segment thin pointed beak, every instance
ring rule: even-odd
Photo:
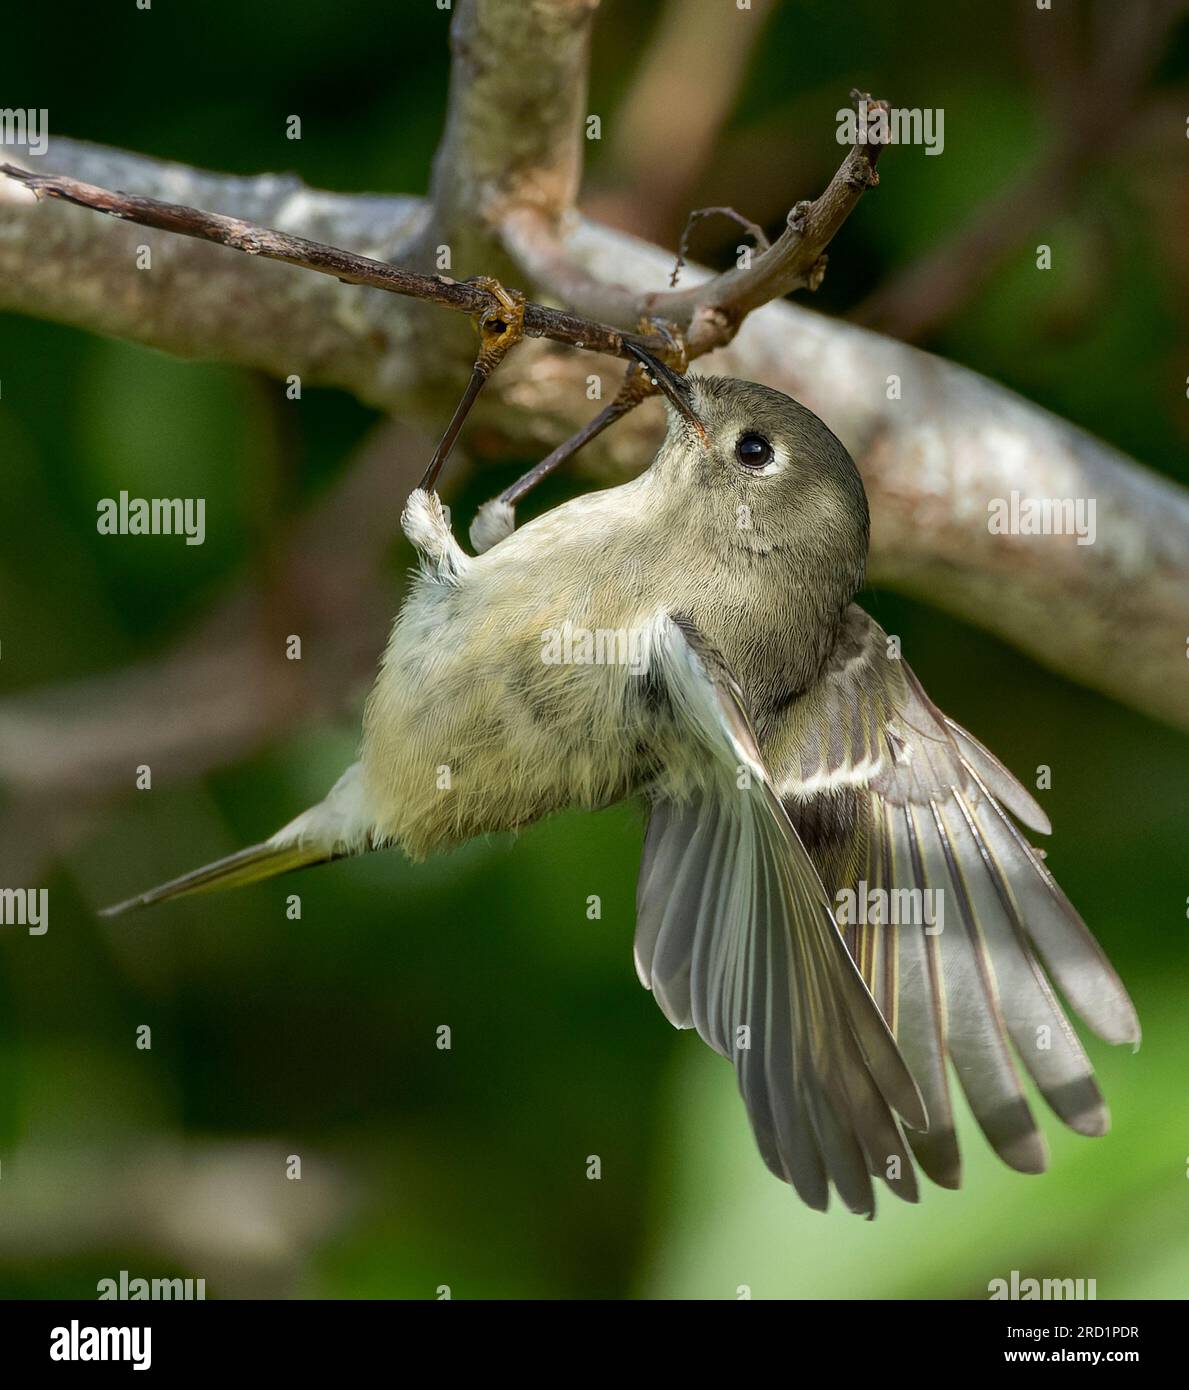
[[[695,412],[691,403],[692,389],[690,383],[631,340],[624,338],[624,345],[643,367],[659,388],[694,429],[704,445],[709,445],[709,437],[704,424]]]

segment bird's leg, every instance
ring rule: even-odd
[[[515,504],[541,481],[657,389],[639,362],[630,362],[616,397],[589,422],[500,494],[481,506],[470,528],[470,538],[476,553],[483,553],[512,532],[515,526]],[[641,332],[662,335],[671,345],[664,358],[683,372],[686,364],[684,345],[676,329],[665,320],[645,318],[638,325]]]
[[[509,351],[522,340],[525,299],[519,291],[507,290],[492,277],[478,276],[469,281],[489,291],[495,301],[478,315],[477,321],[480,337],[480,349],[473,366],[470,379],[419,485],[420,489],[428,492],[434,489],[443,466],[477,397],[491,375]]]
[[[634,363],[629,366],[620,389],[615,398],[575,434],[565,441],[499,495],[480,506],[470,529],[471,542],[477,553],[483,553],[515,529],[515,504],[541,481],[634,407],[648,393],[642,370]]]
[[[448,516],[436,492],[428,492],[419,488],[410,495],[401,518],[401,527],[418,553],[422,573],[442,583],[448,584],[456,582],[473,562],[461,548],[452,533]]]

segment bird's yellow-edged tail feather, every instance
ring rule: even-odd
[[[148,890],[136,896],[101,910],[100,916],[113,917],[134,909],[189,895],[244,886],[293,870],[327,862],[342,855],[317,845],[279,845],[266,841],[249,847]]]
[[[344,772],[324,799],[302,813],[267,840],[206,865],[101,911],[100,916],[111,917],[135,909],[193,894],[241,887],[297,869],[306,868],[373,849],[371,821],[363,794],[359,763],[354,763]]]

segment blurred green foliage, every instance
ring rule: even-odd
[[[1111,1136],[1093,1143],[1048,1125],[1054,1166],[1040,1179],[1006,1171],[966,1125],[967,1186],[959,1195],[929,1189],[919,1210],[886,1201],[875,1224],[805,1211],[759,1162],[729,1070],[692,1036],[673,1033],[635,979],[630,948],[642,816],[633,808],[565,817],[415,868],[392,854],[107,925],[92,908],[266,834],[322,792],[353,753],[354,726],[308,727],[217,776],[128,795],[70,836],[51,873],[51,930],[41,939],[0,928],[0,1294],[92,1297],[97,1280],[119,1272],[206,1276],[209,1295],[414,1296],[670,1296],[939,1297],[985,1297],[988,1279],[1011,1274],[1095,1278],[1101,1298],[1189,1293],[1185,996],[1184,790],[1189,759],[1184,739],[1049,674],[992,639],[891,594],[868,596],[937,701],[1028,779],[1039,763],[1053,767],[1051,864],[1129,982],[1146,1030],[1138,1056],[1091,1044],[1116,1120]],[[375,416],[342,396],[307,390],[295,424],[278,436],[274,384],[219,366],[186,363],[49,324],[0,317],[0,697],[120,667],[163,651],[339,472]],[[313,184],[346,190],[423,191],[446,100],[448,16],[431,5],[159,3],[150,11],[54,0],[52,51],[35,7],[6,15],[5,101],[50,109],[53,130],[238,173],[292,167]],[[782,209],[817,189],[837,158],[833,114],[851,85],[947,113],[945,157],[899,152],[834,247],[820,306],[839,313],[952,230],[1053,138],[1020,59],[1024,11],[998,5],[815,3],[781,6],[757,54],[727,134],[736,149],[774,129],[784,133],[762,196]],[[1039,276],[1026,243],[929,345],[989,374],[1184,480],[1184,271],[1143,211],[1143,160],[1099,167],[1043,238],[1061,249],[1051,275]],[[207,498],[207,545],[95,535],[95,500],[120,490]],[[611,0],[597,22],[590,107],[612,121],[657,7]],[[515,467],[501,463],[454,500],[463,518]],[[283,139],[288,113],[304,113],[301,143]],[[393,543],[393,601],[408,549]],[[1161,80],[1184,80],[1184,43]],[[301,891],[301,921],[286,919],[286,894]],[[721,262],[734,236],[697,248]],[[289,1154],[302,1155],[302,1182],[283,1176]],[[586,918],[587,895],[602,896],[602,920]],[[153,1027],[152,1051],[133,1045],[143,1023]],[[601,1180],[587,1180],[587,1155],[601,1157]],[[440,1024],[454,1033],[449,1052],[434,1045]],[[717,202],[714,166],[698,192]]]

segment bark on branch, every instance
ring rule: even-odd
[[[750,311],[801,288],[817,289],[825,270],[825,250],[866,190],[878,184],[877,164],[882,146],[861,144],[851,148],[825,190],[816,200],[798,203],[788,214],[787,225],[780,237],[745,266],[735,268],[681,290],[638,290],[613,275],[607,278],[591,275],[566,252],[560,227],[529,209],[514,209],[505,216],[502,227],[505,246],[533,281],[578,311],[625,324],[656,317],[681,327],[690,359],[729,343]],[[851,98],[871,101],[866,94],[855,91]]]
[[[500,307],[495,292],[475,282],[417,273],[334,246],[232,217],[158,199],[115,191],[65,176],[39,174],[16,165],[0,163],[0,173],[28,189],[37,199],[58,200],[140,226],[192,238],[333,277],[343,284],[365,286],[462,312],[476,318],[486,310]],[[526,335],[633,360],[624,345],[624,335],[612,327],[537,303],[525,305],[523,327]],[[663,355],[667,345],[663,338],[642,334],[632,336],[655,354]]]
[[[870,332],[780,302],[756,310],[708,367],[765,381],[804,400],[846,441],[865,475],[874,519],[871,578],[921,596],[1031,652],[1041,663],[1180,727],[1187,727],[1184,596],[1189,592],[1189,500],[1184,490],[1134,464],[1120,453],[971,372]],[[79,209],[38,207],[26,191],[7,181],[0,189],[0,307],[54,318],[182,353],[250,364],[344,387],[372,403],[419,415],[439,406],[434,387],[459,364],[443,347],[433,307],[161,234],[147,233]],[[83,180],[178,199],[388,259],[397,258],[410,230],[425,222],[425,208],[412,200],[328,195],[304,189],[293,180],[224,178],[57,139],[52,147],[57,168]],[[583,387],[589,359],[527,343],[494,378],[474,416],[522,451],[546,451],[591,412]],[[550,246],[572,275],[622,288],[639,301],[666,283],[672,255],[588,223]],[[1025,496],[1095,498],[1097,542],[1079,547],[1071,537],[996,536],[988,531],[987,503],[1017,490]],[[608,434],[605,449],[621,470],[644,463],[659,421],[645,407]],[[153,246],[154,272],[135,270],[135,246],[146,239]],[[888,378],[900,379],[900,399],[888,400]]]
[[[208,242],[250,255],[331,276],[343,284],[365,286],[477,316],[499,306],[494,292],[479,283],[413,271],[338,246],[199,207],[111,189],[65,174],[41,173],[19,164],[1,163],[0,173],[39,199],[56,200],[146,228]],[[790,212],[785,232],[750,265],[732,269],[694,288],[639,295],[623,289],[614,300],[616,317],[625,325],[659,317],[685,333],[685,351],[691,359],[730,341],[747,313],[802,286],[817,287],[825,268],[824,250],[866,190],[878,182],[876,166],[881,146],[859,144],[850,149],[824,193],[816,201],[800,203]],[[597,320],[598,307],[577,313],[528,302],[522,323],[525,335],[632,360],[621,331]],[[557,272],[573,264],[557,252],[557,225],[546,210],[529,204],[506,211],[491,223],[495,229],[520,228],[520,254],[531,261],[534,250]],[[552,287],[572,306],[598,297],[599,284],[578,273]],[[669,344],[664,338],[638,331],[632,338],[663,359]],[[436,200],[431,225],[438,226],[442,213]],[[533,266],[538,280],[546,278],[541,268]],[[871,102],[865,93],[851,96]]]
[[[590,29],[599,0],[482,0],[459,7],[451,26],[452,71],[446,125],[434,163],[429,202],[433,215],[413,254],[415,263],[426,261],[429,244],[449,243],[458,266],[499,276],[506,271],[491,258],[499,246],[493,230],[511,207],[528,206],[547,218],[558,218],[574,206],[581,181]]]

